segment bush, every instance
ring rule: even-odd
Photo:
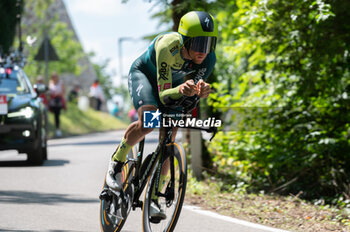
[[[344,22],[350,17],[349,11],[344,10],[350,8],[350,2],[345,0],[327,1],[323,0],[311,1],[253,1],[240,0],[228,2],[225,9],[218,12],[217,17],[221,27],[222,45],[218,50],[220,59],[216,70],[219,82],[213,85],[217,92],[210,97],[210,103],[216,110],[225,114],[225,130],[209,146],[214,158],[218,171],[229,173],[233,180],[246,183],[250,191],[262,189],[283,194],[296,194],[309,199],[324,197],[337,198],[341,196],[350,199],[350,122],[350,75],[349,68],[350,52],[350,25]]]

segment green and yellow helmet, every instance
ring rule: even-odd
[[[178,31],[181,34],[185,37],[184,43],[186,48],[199,52],[208,53],[215,50],[216,43],[218,34],[218,27],[216,21],[213,16],[208,13],[200,11],[192,11],[185,14],[180,20]]]

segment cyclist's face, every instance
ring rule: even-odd
[[[191,57],[193,62],[197,64],[201,64],[203,62],[207,55],[206,53],[197,52],[190,49],[189,52],[190,57]]]

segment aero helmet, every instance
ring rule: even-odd
[[[199,52],[208,53],[215,50],[216,42],[218,34],[218,27],[215,19],[208,13],[200,11],[192,11],[185,14],[180,20],[178,31],[181,34],[185,37],[184,42],[186,48]]]

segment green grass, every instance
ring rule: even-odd
[[[124,129],[128,126],[128,122],[124,122],[112,116],[108,113],[104,112],[96,111],[92,109],[85,111],[80,110],[76,105],[72,104],[68,104],[67,110],[62,110],[60,118],[60,128],[62,132],[63,136],[67,136],[78,135],[96,132],[106,131],[113,130]],[[49,111],[49,138],[53,137],[55,132],[54,125],[54,115]]]

